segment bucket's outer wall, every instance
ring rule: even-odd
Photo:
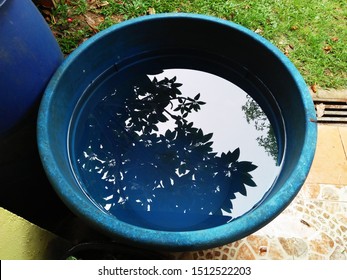
[[[63,59],[63,55],[55,38],[48,25],[36,7],[31,0],[11,0],[3,3],[0,8],[0,136],[6,134],[16,126],[39,102],[45,88],[56,69],[61,63]]]

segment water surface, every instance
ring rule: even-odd
[[[278,145],[272,126],[266,114],[254,99],[242,89],[229,80],[197,67],[191,68],[185,64],[181,67],[154,67],[149,60],[120,69],[110,71],[98,80],[94,81],[81,98],[72,118],[69,142],[72,168],[81,187],[96,205],[107,212],[126,222],[148,228],[163,230],[190,230],[201,229],[229,222],[250,210],[261,200],[274,183],[279,172],[278,159]]]

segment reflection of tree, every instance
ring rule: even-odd
[[[151,211],[157,207],[166,212],[176,211],[183,213],[198,211],[207,215],[221,210],[221,205],[213,205],[213,196],[224,202],[222,209],[228,213],[233,208],[230,199],[234,199],[237,192],[247,196],[246,186],[257,186],[249,173],[258,167],[247,161],[238,161],[240,153],[239,148],[219,155],[212,149],[212,141],[213,133],[204,133],[201,128],[196,128],[192,122],[187,121],[186,117],[193,112],[198,112],[205,103],[200,100],[200,93],[193,98],[183,96],[179,88],[182,85],[176,82],[176,77],[150,80],[147,75],[135,75],[133,80],[124,82],[114,93],[103,98],[102,102],[97,105],[93,114],[89,116],[88,126],[93,136],[89,142],[85,145],[78,161],[85,172],[83,176],[87,185],[101,179],[105,182],[105,189],[96,191],[94,195],[99,195],[108,205],[138,208],[142,208],[146,211]],[[160,127],[164,122],[168,125],[164,132]],[[94,192],[92,186],[88,192]],[[99,125],[99,129],[93,129]]]
[[[242,109],[245,113],[247,122],[250,123],[252,122],[258,131],[263,131],[267,134],[257,137],[258,144],[263,147],[269,156],[271,156],[276,162],[278,155],[278,148],[276,138],[272,127],[267,117],[264,112],[256,101],[254,101],[251,97],[247,95],[247,99],[246,103],[242,107]]]

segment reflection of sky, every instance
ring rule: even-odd
[[[194,111],[186,118],[194,123],[194,127],[201,128],[205,134],[213,132],[213,146],[214,151],[219,153],[223,152],[234,151],[238,146],[240,149],[240,161],[250,161],[259,167],[250,173],[253,177],[257,187],[247,187],[247,197],[237,194],[237,199],[233,201],[233,218],[241,215],[247,211],[261,199],[265,193],[271,186],[279,170],[274,159],[266,153],[265,149],[258,144],[257,137],[262,135],[266,136],[267,131],[260,131],[256,130],[253,124],[248,124],[246,120],[245,115],[241,108],[247,102],[247,95],[243,90],[230,82],[220,77],[204,72],[186,69],[170,69],[155,77],[159,80],[165,77],[169,78],[177,77],[176,83],[184,84],[179,88],[183,95],[193,98],[199,93],[201,94],[200,100],[207,103],[201,106],[199,113]],[[165,132],[169,124],[165,122],[159,130]]]

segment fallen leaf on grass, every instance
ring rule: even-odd
[[[317,85],[316,84],[312,84],[310,87],[313,92],[316,93],[317,93]]]
[[[152,15],[156,13],[155,9],[151,7],[149,8],[148,9],[147,14],[150,15]]]
[[[108,5],[109,5],[109,2],[108,1],[92,0],[88,0],[89,9],[99,9]]]
[[[37,5],[38,5],[48,8],[55,8],[56,6],[56,4],[54,0],[34,0],[33,2]]]
[[[287,57],[291,51],[294,50],[294,46],[290,44],[288,44],[285,48],[284,53]]]
[[[292,25],[290,29],[293,31],[297,30],[298,28],[298,26],[294,25],[293,26]]]
[[[328,45],[327,45],[322,49],[326,52],[324,53],[328,53],[326,54],[330,53],[332,50],[332,46]]]
[[[98,7],[104,7],[110,4],[109,3],[108,1],[103,1],[97,4]]]
[[[43,15],[48,17],[49,19],[52,15],[51,9],[45,9],[43,8],[40,10]]]
[[[84,15],[85,19],[87,23],[90,27],[95,28],[96,27],[95,22],[92,18],[87,15]]]
[[[103,16],[89,12],[85,14],[84,13],[84,17],[85,21],[88,25],[93,31],[95,34],[98,31],[98,27],[100,23],[104,21],[104,20]]]
[[[257,28],[254,32],[258,34],[264,33],[263,32],[263,30],[261,28]]]

